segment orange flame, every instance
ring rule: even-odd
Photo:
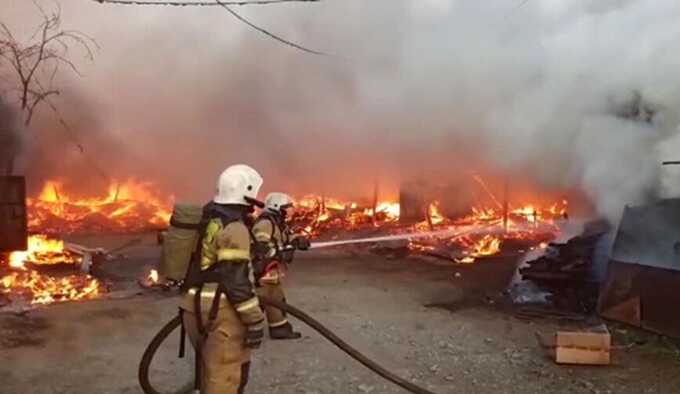
[[[149,274],[147,278],[149,282],[154,284],[158,283],[159,279],[159,275],[157,270],[153,269],[152,269]]]
[[[442,214],[440,210],[439,203],[438,201],[433,201],[429,206],[428,212],[430,217],[430,220],[433,225],[439,224],[444,222],[445,218]]]
[[[29,228],[33,231],[52,233],[95,232],[107,231],[112,232],[128,232],[162,228],[166,226],[171,215],[172,197],[162,198],[154,191],[152,184],[129,179],[123,182],[114,181],[108,187],[106,195],[94,197],[78,197],[65,193],[62,182],[56,181],[47,181],[38,197],[27,199],[29,218]]]
[[[488,208],[472,207],[472,214],[466,218],[476,221],[485,221],[497,219],[499,218],[499,214],[492,208]]]
[[[95,298],[99,296],[102,291],[102,285],[98,280],[88,276],[72,275],[60,278],[56,278],[38,273],[37,271],[32,270],[23,272],[14,272],[0,279],[0,292],[4,293],[25,294],[29,297],[31,304],[48,304],[52,303]]]
[[[526,218],[527,221],[531,223],[536,223],[540,218],[540,212],[532,205],[525,205],[525,206],[512,210],[513,214]]]
[[[31,304],[47,304],[58,302],[96,298],[103,292],[103,286],[98,280],[86,275],[75,274],[62,277],[55,277],[40,273],[26,267],[27,262],[34,265],[80,264],[82,258],[64,249],[64,241],[48,238],[44,235],[35,235],[28,238],[28,249],[24,251],[12,252],[9,257],[9,267],[16,271],[0,278],[0,293],[10,294],[14,297],[19,296],[29,299]]]
[[[308,195],[296,200],[296,208],[291,221],[302,226],[304,233],[316,236],[330,229],[338,229],[353,230],[365,226],[374,226],[379,227],[385,224],[398,221],[400,212],[399,203],[388,201],[379,201],[374,207],[364,205],[351,201],[313,195]]]
[[[9,264],[11,268],[25,270],[25,264],[29,262],[35,264],[74,264],[80,262],[78,258],[64,251],[64,242],[61,240],[49,239],[44,235],[35,235],[28,238],[28,249],[25,251],[12,252],[9,257]]]
[[[395,221],[399,219],[400,215],[400,207],[399,203],[391,202],[384,201],[377,204],[375,208],[375,212],[376,216],[383,214],[385,221]],[[372,208],[364,208],[363,215],[370,217],[374,215]]]
[[[481,239],[472,246],[472,251],[471,255],[475,257],[485,256],[489,256],[494,255],[500,252],[501,248],[501,239],[487,234]]]

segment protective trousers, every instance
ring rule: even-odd
[[[258,294],[271,298],[277,301],[285,302],[285,296],[282,283],[280,279],[272,280],[266,280],[264,277],[260,282],[262,286],[257,289]],[[280,327],[284,325],[288,322],[284,312],[276,308],[269,306],[264,306],[267,322],[269,327],[272,328]]]
[[[209,305],[203,303],[202,320],[207,336],[203,336],[199,333],[195,313],[187,308],[183,310],[183,322],[188,336],[195,350],[200,343],[200,372],[201,394],[242,394],[248,381],[250,361],[250,350],[244,347],[245,326],[240,321],[232,305],[222,305],[215,321],[211,323],[208,319]]]

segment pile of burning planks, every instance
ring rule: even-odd
[[[604,225],[597,223],[587,227],[583,234],[570,239],[565,243],[550,243],[544,255],[534,260],[526,262],[519,270],[522,279],[531,281],[541,289],[551,294],[548,299],[556,309],[572,312],[583,313],[592,313],[596,307],[599,285],[595,273],[595,255],[598,242],[608,230]]]
[[[134,239],[113,250],[89,247],[56,239],[50,239],[43,235],[36,235],[29,238],[27,251],[20,251],[9,254],[6,262],[0,263],[0,312],[21,313],[39,306],[61,302],[100,298],[106,294],[106,298],[121,298],[127,295],[122,291],[111,295],[112,285],[102,267],[104,262],[125,257],[119,253],[123,249],[138,243],[141,239]]]

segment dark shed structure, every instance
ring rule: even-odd
[[[614,242],[605,282],[600,294],[598,309],[603,317],[624,322],[659,333],[680,338],[680,198],[662,200],[653,204],[634,207],[626,207]]]

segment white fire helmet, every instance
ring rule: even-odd
[[[293,206],[293,199],[288,195],[284,193],[277,192],[269,193],[265,199],[265,209],[272,212],[279,212],[283,209],[289,208]]]
[[[229,167],[222,172],[219,177],[217,183],[217,191],[213,201],[219,204],[262,205],[257,199],[257,195],[263,183],[263,179],[256,170],[249,166],[240,164]]]

